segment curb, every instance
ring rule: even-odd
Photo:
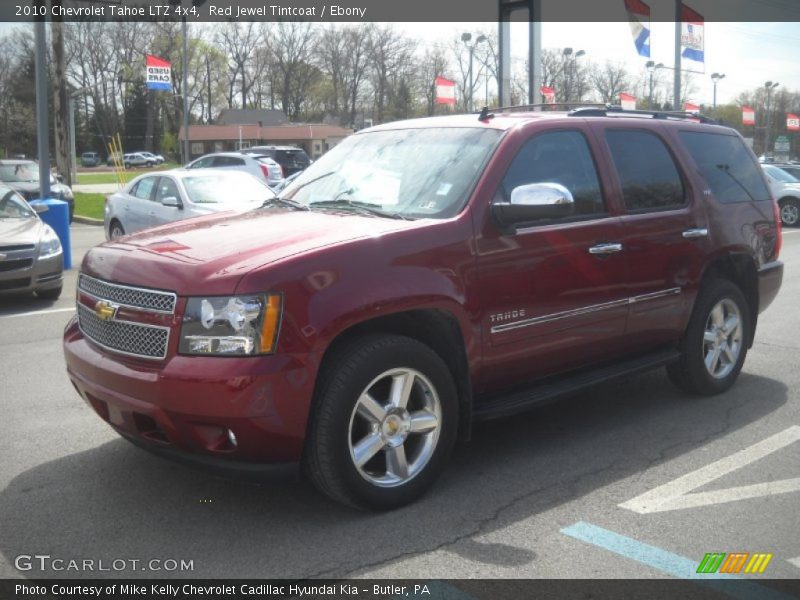
[[[73,215],[73,222],[89,225],[102,226],[104,225],[104,220],[92,218],[79,215]]]

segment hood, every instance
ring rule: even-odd
[[[22,245],[38,244],[41,236],[42,222],[37,218],[0,218],[0,252],[3,247]]]
[[[254,211],[238,215],[219,213],[187,220],[149,230],[97,246],[88,252],[83,262],[82,271],[98,278],[145,287],[170,290],[182,295],[233,293],[240,279],[254,269],[320,248],[378,236],[413,227],[421,221],[406,221],[339,213],[302,211],[275,208]]]

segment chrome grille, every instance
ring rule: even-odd
[[[91,309],[79,304],[78,309],[79,326],[83,333],[89,338],[104,347],[124,354],[162,360],[166,356],[169,333],[169,329],[165,327],[150,326],[132,322],[113,319],[107,320],[100,319]]]
[[[108,300],[121,305],[170,314],[174,313],[176,301],[175,293],[147,289],[106,282],[81,274],[79,278],[79,289],[97,298]]]

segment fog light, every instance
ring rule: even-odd
[[[228,440],[233,447],[237,447],[238,444],[237,439],[235,435],[232,430],[228,429],[227,432]]]

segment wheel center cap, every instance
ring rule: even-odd
[[[400,445],[404,442],[410,428],[410,424],[409,420],[405,414],[392,413],[386,416],[381,425],[381,434],[384,439],[389,445],[394,446]]]

